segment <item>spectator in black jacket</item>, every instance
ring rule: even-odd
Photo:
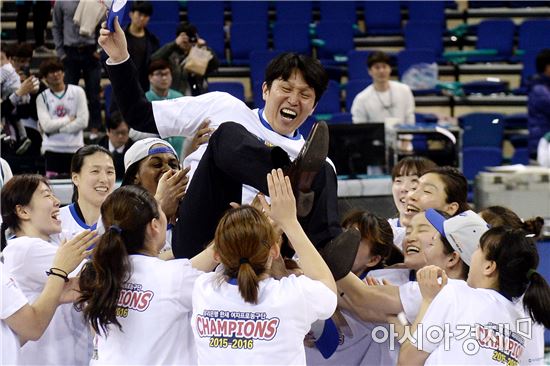
[[[116,180],[122,180],[125,171],[124,166],[124,155],[128,149],[132,146],[133,140],[129,138],[129,126],[124,120],[121,113],[118,111],[113,111],[111,116],[107,121],[107,135],[102,138],[97,144],[107,149],[112,153],[116,174]]]
[[[176,40],[165,45],[152,55],[153,60],[160,59],[164,59],[170,62],[172,73],[172,83],[171,88],[177,90],[187,96],[194,96],[202,94],[208,91],[207,77],[218,70],[219,65],[219,61],[215,53],[211,48],[207,47],[206,40],[199,37],[197,28],[193,24],[184,22],[179,25],[176,31]],[[192,72],[187,71],[185,65],[190,52],[193,47],[199,47],[207,50],[213,55],[209,61],[204,75],[200,75]],[[130,53],[131,57],[133,61],[133,55]]]
[[[150,18],[153,13],[153,8],[150,1],[133,1],[129,14],[131,21],[130,25],[125,29],[125,33],[128,44],[128,51],[138,71],[140,84],[144,90],[149,90],[148,69],[151,59],[151,55],[159,48],[160,42],[157,36],[150,32],[147,28]]]

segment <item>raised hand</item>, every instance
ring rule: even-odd
[[[267,176],[268,190],[271,201],[271,206],[268,205],[264,197],[260,196],[263,208],[267,215],[284,231],[297,222],[296,203],[289,177],[283,175],[283,172],[281,169],[273,170]]]
[[[186,168],[178,171],[170,170],[164,173],[160,179],[156,190],[155,197],[161,206],[164,212],[169,219],[176,214],[180,200],[184,197],[189,180],[187,175],[191,167]]]
[[[418,271],[416,276],[422,295],[424,299],[430,301],[434,299],[435,297],[448,282],[448,278],[444,270],[434,265],[430,265],[423,268]]]
[[[109,56],[111,61],[114,63],[118,63],[123,61],[129,57],[129,54],[127,50],[127,43],[125,35],[119,23],[118,17],[116,17],[114,23],[115,32],[110,32],[107,28],[106,22],[103,22],[100,30],[100,34],[98,39],[98,43]]]
[[[207,143],[212,133],[216,129],[208,127],[211,121],[209,119],[205,119],[200,125],[192,140],[191,144],[187,146],[185,153],[186,156],[192,153],[196,150],[203,144]]]
[[[74,236],[71,240],[65,241],[61,244],[55,255],[52,267],[60,269],[67,273],[71,273],[84,259],[90,255],[91,251],[86,249],[92,246],[98,241],[100,236],[97,234],[97,230],[92,231],[86,230]]]

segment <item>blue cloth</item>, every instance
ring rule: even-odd
[[[547,132],[550,132],[550,77],[542,75],[537,75],[533,80],[529,86],[528,101],[528,128],[529,132],[528,145],[529,154],[536,154],[539,141]]]

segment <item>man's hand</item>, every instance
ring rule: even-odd
[[[209,128],[210,120],[206,118],[200,125],[196,133],[195,134],[191,143],[188,147],[185,152],[185,156],[189,155],[198,149],[199,146],[208,142],[211,135],[215,128]]]
[[[123,31],[119,24],[118,17],[116,17],[114,23],[115,32],[110,32],[107,28],[107,23],[103,21],[100,31],[100,35],[98,39],[99,44],[108,55],[111,62],[116,63],[122,62],[130,56],[127,50],[127,44],[125,36]]]

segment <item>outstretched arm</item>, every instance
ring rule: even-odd
[[[44,332],[49,324],[54,314],[65,286],[65,279],[56,275],[50,275],[41,294],[32,305],[27,304],[6,319],[5,320],[8,325],[19,337],[21,344],[29,340],[38,340]],[[86,249],[98,240],[97,232],[86,230],[79,234],[71,240],[62,244],[56,254],[51,268],[57,273],[65,272],[70,274],[90,253]]]
[[[159,134],[155,121],[151,102],[147,101],[144,92],[141,88],[135,66],[131,60],[128,52],[126,38],[117,18],[115,21],[115,32],[111,32],[107,29],[105,21],[100,30],[98,42],[109,57],[106,64],[114,95],[119,109],[128,125],[138,131]]]
[[[336,294],[336,285],[334,279],[330,270],[303,230],[297,219],[296,208],[296,203],[289,178],[284,176],[281,169],[276,169],[267,175],[269,195],[271,199],[271,208],[267,203],[264,197],[260,196],[262,204],[269,217],[284,231],[300,259],[300,266],[306,276],[314,280],[318,280],[324,284]]]

